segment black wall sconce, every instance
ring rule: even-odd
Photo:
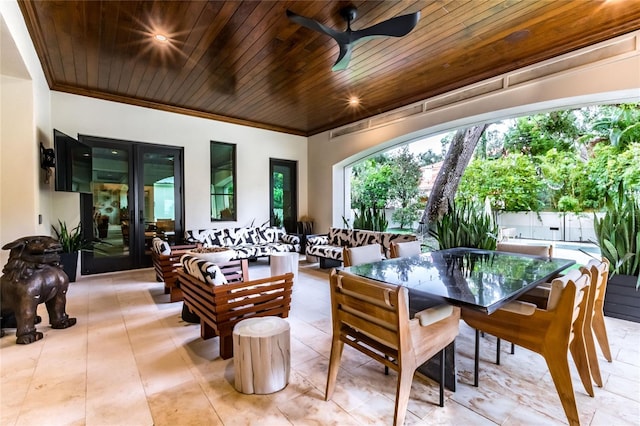
[[[42,142],[40,142],[40,164],[41,168],[45,170],[45,184],[49,184],[52,171],[51,173],[51,168],[55,168],[56,162],[55,157],[55,153],[54,149],[50,148],[45,148]]]

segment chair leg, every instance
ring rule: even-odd
[[[605,358],[608,362],[612,362],[612,357],[606,330],[603,313],[601,309],[595,309],[594,316],[592,322],[593,331],[598,341],[600,347]]]
[[[591,372],[589,362],[587,356],[586,346],[584,341],[581,337],[576,335],[570,345],[570,351],[581,380],[586,391],[591,397],[594,397],[594,392],[591,377]]]
[[[440,353],[440,366],[439,389],[439,406],[444,408],[444,392],[445,370],[445,349],[443,348]]]
[[[594,336],[592,331],[590,327],[585,324],[584,337],[587,356],[590,372],[593,379],[597,386],[603,387],[603,383],[598,359],[596,352]]]
[[[389,370],[388,366],[385,365],[384,370],[384,374],[387,375],[389,374]],[[390,358],[386,355],[384,356],[387,361]]]
[[[515,354],[515,344],[513,343],[511,343],[511,350],[510,352],[512,355]]]
[[[204,320],[201,319],[200,323],[201,327],[200,329],[201,333],[201,337],[204,341],[205,340],[218,336],[218,334],[214,328]]]
[[[407,410],[411,387],[415,370],[415,368],[402,368],[398,373],[398,377],[395,408],[394,419],[394,426],[399,426],[403,425]]]
[[[560,350],[553,353],[545,354],[544,356],[562,405],[570,425],[573,426],[579,426],[580,424],[570,372],[566,353],[562,354]]]
[[[344,346],[344,343],[338,339],[333,339],[332,344],[330,358],[329,363],[327,383],[325,393],[325,400],[327,401],[331,398],[335,388],[339,367]]]
[[[479,372],[478,374],[479,366],[479,342],[480,332],[477,328],[475,331],[475,346],[474,367],[474,381],[473,386],[478,387],[479,379]]]
[[[219,347],[220,357],[223,359],[228,359],[233,357],[233,334],[227,334],[223,335],[221,334],[219,338]]]

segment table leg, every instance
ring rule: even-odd
[[[477,328],[475,331],[475,346],[474,367],[474,386],[478,388],[479,378],[479,372],[478,374],[479,366],[479,344],[480,332]]]
[[[444,351],[444,386],[451,391],[455,392],[457,380],[455,357],[455,342],[453,342],[447,346]],[[417,368],[417,371],[426,376],[436,381],[440,382],[441,364],[441,355],[439,353]]]

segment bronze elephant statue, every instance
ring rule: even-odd
[[[76,324],[76,319],[68,316],[66,312],[66,295],[69,284],[68,277],[61,267],[59,254],[62,248],[57,240],[48,236],[30,236],[18,239],[3,246],[4,250],[10,249],[9,260],[2,270],[1,285],[0,314],[3,320],[2,327],[6,324],[5,319],[15,316],[16,335],[18,344],[28,344],[43,338],[43,333],[36,331],[35,325],[38,321],[37,310],[38,304],[45,303],[51,327],[55,329],[62,329],[70,327]]]

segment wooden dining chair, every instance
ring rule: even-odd
[[[440,352],[440,406],[444,406],[444,373],[445,365],[444,348],[455,340],[459,329],[460,308],[445,304],[436,306],[417,313],[412,320],[409,317],[407,288],[384,283],[333,269],[330,276],[333,335],[325,396],[325,400],[330,400],[335,389],[343,348],[346,344],[397,372],[398,376],[395,404],[394,425],[403,424],[406,413],[413,376],[417,367]]]
[[[546,309],[541,309],[532,303],[521,301],[514,301],[490,315],[470,309],[462,309],[462,317],[465,322],[477,330],[481,330],[514,343],[537,353],[544,357],[566,415],[571,425],[580,425],[568,360],[568,352],[570,352],[579,371],[582,382],[586,389],[591,383],[590,376],[585,379],[583,366],[588,364],[584,339],[579,336],[583,331],[588,298],[590,275],[577,270],[572,270],[566,275],[553,280]]]
[[[551,258],[553,253],[553,245],[532,245],[512,243],[507,243],[499,242],[496,246],[496,251],[500,251],[514,253],[545,257]],[[501,343],[501,339],[497,337],[496,344],[496,364],[500,366]],[[515,354],[515,346],[511,341],[511,347],[510,354]]]
[[[605,359],[609,362],[612,362],[612,357],[607,335],[605,324],[603,308],[610,267],[610,263],[609,260],[603,257],[602,262],[606,264],[606,274],[601,272],[601,286],[594,303],[594,309],[592,325],[593,330]]]
[[[406,257],[410,256],[419,255],[421,252],[421,245],[420,241],[409,241],[405,242],[391,242],[390,247],[390,258]]]
[[[604,319],[603,306],[606,287],[608,279],[609,269],[610,264],[608,260],[603,258],[602,262],[592,258],[585,266],[581,267],[581,272],[590,274],[591,278],[591,286],[587,308],[585,323],[584,334],[591,375],[595,383],[601,388],[603,385],[598,359],[596,352],[594,336],[596,337],[603,353],[608,362],[612,361]]]
[[[380,244],[371,244],[355,247],[343,247],[343,264],[345,267],[354,266],[365,263],[377,262],[383,259]]]

